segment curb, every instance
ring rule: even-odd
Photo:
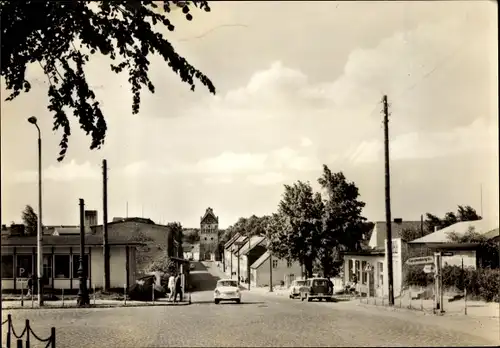
[[[61,306],[53,306],[33,307],[28,306],[2,307],[2,311],[15,310],[22,310],[55,309],[86,309],[109,308],[146,307],[152,307],[187,306],[191,304],[188,302],[181,303],[151,303],[129,304],[100,304],[92,305],[84,307],[79,307],[75,305]]]

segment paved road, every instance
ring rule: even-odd
[[[68,310],[64,309],[38,310],[16,310],[12,312],[16,319],[16,325],[20,325],[25,318],[29,318],[36,332],[43,336],[48,335],[50,326],[56,326],[58,347],[110,347],[213,346],[443,346],[494,345],[500,343],[498,331],[498,319],[479,322],[464,317],[442,318],[427,316],[413,312],[390,312],[383,309],[362,307],[352,303],[308,303],[277,296],[243,292],[243,304],[214,304],[212,298],[213,286],[217,278],[212,276],[218,272],[212,269],[207,273],[200,264],[192,275],[192,279],[198,291],[192,293],[192,306]]]

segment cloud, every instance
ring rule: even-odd
[[[204,159],[198,162],[197,167],[201,172],[214,173],[233,173],[253,171],[263,169],[265,161],[267,157],[265,154],[261,154],[241,153],[239,154],[231,152],[224,152],[216,157]]]
[[[263,174],[253,175],[247,176],[247,180],[251,183],[255,185],[262,186],[274,185],[283,182],[286,178],[286,177],[283,173],[273,172],[267,172]]]
[[[300,145],[303,147],[309,147],[313,145],[313,143],[310,139],[306,137],[302,137],[301,140]]]
[[[482,119],[477,119],[469,125],[465,127],[457,127],[445,132],[411,132],[399,135],[390,140],[390,160],[415,159],[429,159],[473,152],[482,152],[493,150],[498,146],[497,140],[497,129],[492,125],[488,124]],[[383,159],[383,143],[379,140],[370,140],[363,142],[357,147],[350,152],[347,156],[350,162],[357,163],[366,163],[379,161]]]
[[[52,165],[42,170],[42,179],[44,180],[68,182],[70,181],[91,180],[98,180],[100,177],[100,173],[99,166],[94,165],[87,161],[79,165],[74,159],[69,162],[61,163],[56,165]],[[27,183],[36,182],[38,179],[38,172],[34,171],[22,171],[16,176],[15,181],[21,183]]]

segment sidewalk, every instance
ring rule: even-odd
[[[479,318],[499,318],[500,308],[500,303],[489,303],[481,301],[469,301],[465,302],[463,299],[451,302],[448,302],[449,297],[445,297],[443,307],[444,311],[443,315],[450,316],[467,316]],[[394,307],[388,307],[388,298],[360,298],[357,300],[359,304],[369,306],[387,307],[393,310],[410,310],[428,313],[433,313],[434,301],[430,300],[414,299],[410,300],[409,296],[403,296],[395,299]]]
[[[163,298],[154,302],[150,301],[131,301],[127,300],[126,302],[122,300],[102,300],[96,299],[94,302],[91,298],[89,308],[103,308],[126,307],[162,306],[178,306],[189,305],[189,301],[185,301],[176,303],[170,302]],[[6,310],[17,309],[38,309],[39,307],[36,300],[32,303],[31,301],[24,301],[24,306],[21,306],[21,301],[13,300],[15,301],[2,301],[2,309]],[[76,300],[69,300],[65,301],[45,301],[42,309],[78,308]]]

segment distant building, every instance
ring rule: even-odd
[[[220,261],[221,257],[219,251],[219,232],[218,228],[219,224],[219,219],[213,212],[212,208],[208,207],[204,215],[200,220],[200,251],[199,249],[200,260],[205,260]]]

